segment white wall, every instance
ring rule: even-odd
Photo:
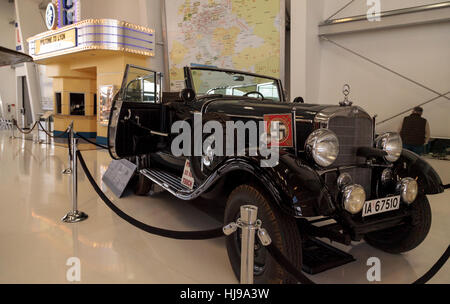
[[[363,107],[372,115],[379,114],[378,120],[382,120],[434,97],[435,95],[347,52],[325,41],[320,41],[317,35],[317,27],[320,22],[327,18],[348,2],[347,0],[300,0],[292,2],[291,50],[292,54],[291,67],[291,97],[304,96],[307,103],[315,103],[336,104],[343,99],[342,86],[347,83],[352,87],[351,99],[358,105]],[[450,23],[443,23],[377,31],[331,36],[335,41],[430,87],[440,92],[444,93],[450,90]],[[450,113],[450,102],[442,99],[425,107],[425,118],[429,119],[433,137],[450,137],[450,126],[448,118]],[[442,1],[396,0],[382,0],[382,10],[388,10],[440,2]],[[366,14],[367,10],[366,0],[359,0],[335,17],[342,17]],[[397,130],[401,117],[377,128],[379,132]]]
[[[10,20],[14,20],[15,14],[14,4],[7,1],[0,1],[0,46],[2,46],[11,49],[15,49],[15,29],[14,25],[10,25],[9,22]],[[14,70],[9,67],[2,67],[0,70],[0,96],[1,104],[0,115],[6,118],[10,118],[7,114],[7,104],[16,104],[15,75]]]

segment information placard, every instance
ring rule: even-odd
[[[133,175],[137,168],[135,164],[123,159],[124,160],[114,160],[112,161],[102,179],[105,184],[118,198],[122,197],[125,190]]]

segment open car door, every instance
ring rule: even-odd
[[[131,65],[127,65],[121,89],[114,99],[110,115],[108,130],[108,145],[111,156],[115,159],[119,159],[149,154],[155,151],[161,135],[158,131],[161,126],[161,113],[162,109],[161,98],[161,74],[151,70]]]
[[[2,47],[0,47],[0,67],[4,66],[8,66],[22,63],[27,62],[33,62],[33,58],[30,56],[23,53]]]

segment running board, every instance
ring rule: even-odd
[[[187,195],[191,194],[193,191],[181,183],[181,178],[173,174],[164,171],[159,169],[144,169],[140,171],[141,174],[156,184],[178,197],[178,195],[182,194]]]
[[[207,191],[209,191],[214,185],[217,182],[225,175],[230,172],[237,170],[249,170],[253,167],[245,162],[230,160],[230,162],[225,162],[222,166],[218,168],[201,184],[194,184],[194,188],[192,190],[181,184],[181,177],[167,172],[161,169],[151,168],[147,169],[143,169],[139,171],[142,175],[161,187],[178,198],[184,200],[192,200],[197,198]]]

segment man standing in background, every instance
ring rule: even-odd
[[[419,155],[424,154],[425,150],[425,145],[427,145],[430,139],[430,127],[428,121],[422,117],[423,113],[423,108],[419,107],[415,107],[411,115],[405,118],[400,128],[400,133],[404,144],[404,148],[413,152]]]

